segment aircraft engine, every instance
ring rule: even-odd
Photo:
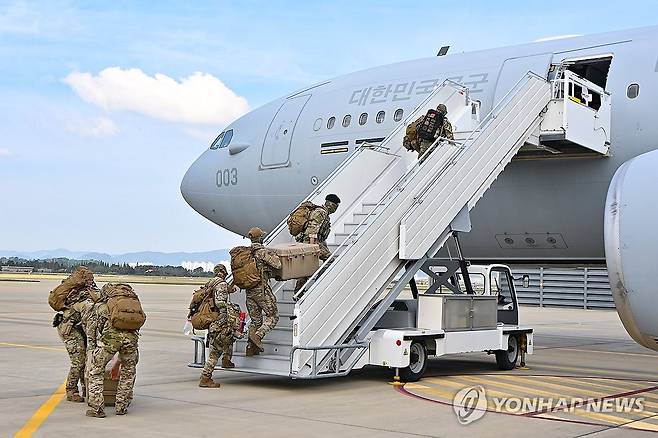
[[[658,351],[658,149],[636,157],[624,163],[616,172],[609,186],[605,205],[604,234],[606,259],[610,284],[617,311],[627,331],[636,342],[650,349]]]

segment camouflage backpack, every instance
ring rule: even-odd
[[[424,117],[420,117],[406,127],[405,135],[403,139],[403,145],[407,150],[412,151],[419,151],[420,147],[420,140],[418,136],[418,126],[422,121]]]
[[[79,267],[67,278],[63,280],[61,284],[54,289],[49,293],[48,302],[51,307],[54,310],[59,312],[65,309],[69,295],[74,291],[85,287],[88,283],[88,282],[93,280],[93,275],[91,271],[83,267]]]
[[[317,208],[321,208],[320,206],[316,205],[309,201],[305,201],[296,208],[290,215],[287,221],[289,231],[292,236],[296,236],[305,230],[310,217],[311,212]]]
[[[146,316],[142,309],[139,298],[130,285],[122,283],[111,283],[104,286],[108,298],[107,303],[109,314],[109,322],[113,328],[123,330],[137,330],[143,326],[146,320]]]
[[[192,325],[195,330],[207,330],[212,322],[218,320],[219,314],[214,304],[214,299],[212,289],[208,289],[203,287],[194,292],[189,308],[189,312],[188,317]]]
[[[239,246],[232,249],[229,253],[231,257],[231,268],[233,279],[233,283],[241,289],[253,289],[261,285],[262,279],[261,273],[259,269],[251,247]]]

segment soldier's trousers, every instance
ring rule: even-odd
[[[320,248],[320,252],[319,256],[320,260],[324,262],[331,257],[331,253],[327,246],[326,241],[320,242],[318,244]],[[295,285],[294,292],[298,291],[303,287],[310,277],[304,277],[297,280]],[[303,243],[309,243],[307,240]]]
[[[70,368],[66,383],[66,390],[67,394],[78,394],[78,381],[84,394],[85,390],[84,372],[86,357],[85,341],[80,331],[76,329],[69,323],[62,323],[57,326],[58,333],[64,344],[70,359]]]
[[[139,359],[138,350],[138,336],[136,332],[119,330],[110,328],[103,333],[99,345],[92,354],[88,385],[89,399],[89,404],[92,410],[99,412],[104,410],[104,400],[103,396],[105,368],[114,355],[118,352],[121,365],[116,396],[116,410],[125,410],[131,403],[136,373],[136,366]]]
[[[230,360],[232,356],[234,339],[233,334],[234,332],[232,327],[228,327],[217,322],[213,322],[210,326],[208,332],[209,354],[202,372],[202,377],[210,378],[217,363],[222,354]]]
[[[246,290],[246,305],[249,316],[251,320],[248,331],[250,339],[255,334],[262,338],[271,330],[275,327],[279,319],[276,298],[269,287],[261,289]]]
[[[418,153],[419,160],[425,152],[431,147],[434,142],[432,141],[425,140],[421,140]]]

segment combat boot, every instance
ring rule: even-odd
[[[102,410],[98,411],[92,410],[94,409],[90,409],[86,411],[86,416],[88,417],[105,418],[106,416],[105,412]]]
[[[224,355],[222,358],[222,362],[221,364],[222,368],[234,368],[235,366],[235,365],[228,356]]]
[[[250,343],[254,344],[254,346],[260,351],[258,352],[263,352],[264,350],[262,347],[262,336],[257,333],[253,333],[255,334],[249,336]]]
[[[115,413],[117,415],[126,415],[127,413],[127,408],[116,408]]]
[[[259,355],[261,351],[257,346],[250,341],[247,346],[245,355],[248,356],[252,356]]]
[[[76,392],[69,392],[67,391],[66,397],[67,401],[79,403],[82,402],[84,402],[84,398],[81,396]]]
[[[206,388],[218,388],[220,387],[220,383],[214,382],[211,378],[202,376],[199,383],[199,387]]]

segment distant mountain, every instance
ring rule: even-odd
[[[146,251],[114,255],[96,252],[71,251],[66,249],[56,249],[54,250],[44,250],[28,252],[20,251],[0,250],[0,257],[17,257],[27,259],[47,259],[60,257],[81,260],[98,260],[110,263],[138,263],[143,264],[150,263],[162,266],[167,265],[176,266],[180,266],[185,262],[206,262],[214,263],[229,260],[228,249],[221,249],[212,251],[200,252],[178,252],[170,253]]]

